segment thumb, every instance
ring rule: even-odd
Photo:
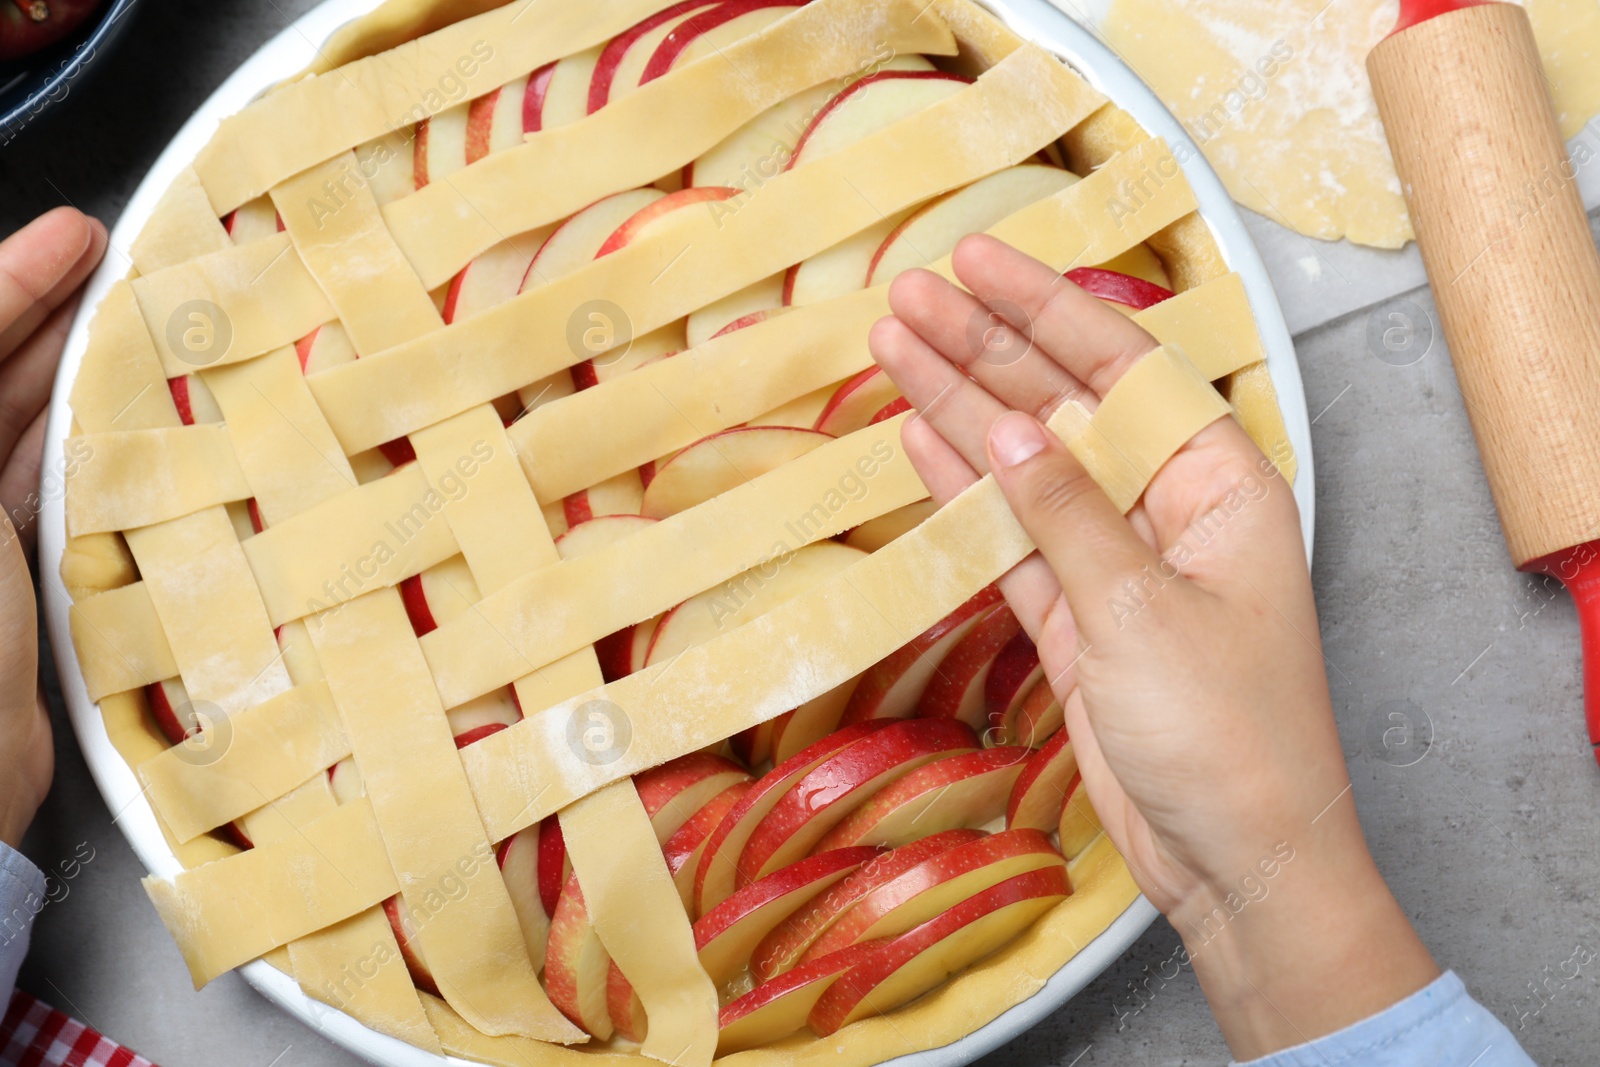
[[[1091,643],[1119,628],[1113,608],[1128,581],[1137,581],[1160,567],[1160,558],[1139,536],[1060,438],[1027,413],[1012,411],[995,421],[988,436],[987,450],[992,472],[1013,511],[1058,578],[1083,639]]]

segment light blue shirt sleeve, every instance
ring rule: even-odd
[[[1236,1067],[1410,1067],[1535,1067],[1509,1030],[1468,994],[1462,982],[1453,972],[1447,972],[1432,983],[1384,1011],[1327,1036]]]
[[[19,852],[0,842],[0,1002],[8,1001],[22,962],[28,950],[33,920],[46,901],[46,881],[43,873]]]

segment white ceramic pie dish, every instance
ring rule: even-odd
[[[60,456],[72,420],[66,398],[85,352],[90,314],[113,283],[127,272],[126,258],[115,251],[132,243],[168,185],[205,142],[219,119],[240,109],[263,88],[303,68],[336,27],[375,8],[379,0],[327,0],[256,51],[188,120],[152,167],[111,233],[111,252],[89,283],[82,309],[69,336],[47,425],[45,457]],[[93,777],[130,844],[151,873],[169,877],[182,869],[159,830],[137,780],[110,742],[97,705],[89,699],[75,656],[68,655],[70,598],[56,577],[66,542],[58,463],[46,460],[41,498],[40,566],[48,631],[55,648],[69,715]],[[1308,555],[1313,541],[1314,477],[1309,422],[1292,342],[1263,264],[1223,186],[1198,152],[1180,153],[1187,178],[1225,261],[1241,275],[1257,320],[1287,431],[1300,465],[1295,488]],[[1063,58],[1148,130],[1176,145],[1189,140],[1184,130],[1147,87],[1090,33],[1044,0],[979,0],[1017,32]],[[1155,919],[1156,910],[1141,896],[1106,930],[1060,969],[1040,992],[956,1043],[891,1061],[899,1067],[945,1067],[969,1063],[1029,1029],[1066,1002],[1123,953]],[[258,960],[242,968],[243,977],[264,995],[322,1035],[372,1063],[397,1067],[427,1067],[467,1061],[434,1055],[372,1031],[347,1016],[306,997],[289,976]]]

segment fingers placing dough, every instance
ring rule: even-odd
[[[10,355],[33,331],[56,308],[82,283],[105,249],[107,238],[104,226],[72,208],[61,207],[44,214],[0,243],[0,359]]]
[[[869,346],[876,360],[920,414],[918,418],[931,424],[979,474],[987,473],[988,463],[984,444],[990,425],[1008,409],[937,352],[904,323],[893,317],[878,320],[869,336]]]
[[[981,234],[964,237],[953,254],[953,265],[959,280],[1087,386],[1097,396],[1104,396],[1125,370],[1158,344],[1152,336],[1130,319],[1100,302],[1042,263],[993,238]]]
[[[971,294],[928,270],[910,270],[899,275],[889,289],[889,303],[896,316],[946,359],[962,369],[1006,405],[1046,421],[1064,399],[1081,395],[1085,387],[1064,367]]]

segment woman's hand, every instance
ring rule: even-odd
[[[1044,421],[1068,397],[1092,407],[1156,341],[1140,327],[1038,262],[993,239],[975,235],[957,246],[953,266],[969,293],[926,271],[906,272],[890,288],[893,317],[879,321],[870,339],[874,356],[921,414],[902,432],[907,453],[939,503],[991,471],[1039,550],[1000,581],[1006,598],[1033,639],[1066,721],[1089,797],[1140,887],[1179,929],[1235,1057],[1245,1059],[1325,1034],[1392,1004],[1439,974],[1371,862],[1357,819],[1328,694],[1305,552],[1291,488],[1232,418],[1206,427],[1162,468],[1131,515],[1122,516]]]
[[[16,847],[48,790],[53,768],[50,722],[38,677],[38,641],[36,607],[29,563],[35,545],[39,479],[46,406],[80,287],[105,250],[108,235],[101,224],[67,207],[49,212],[0,243],[0,507],[5,512],[0,524],[0,841]]]

